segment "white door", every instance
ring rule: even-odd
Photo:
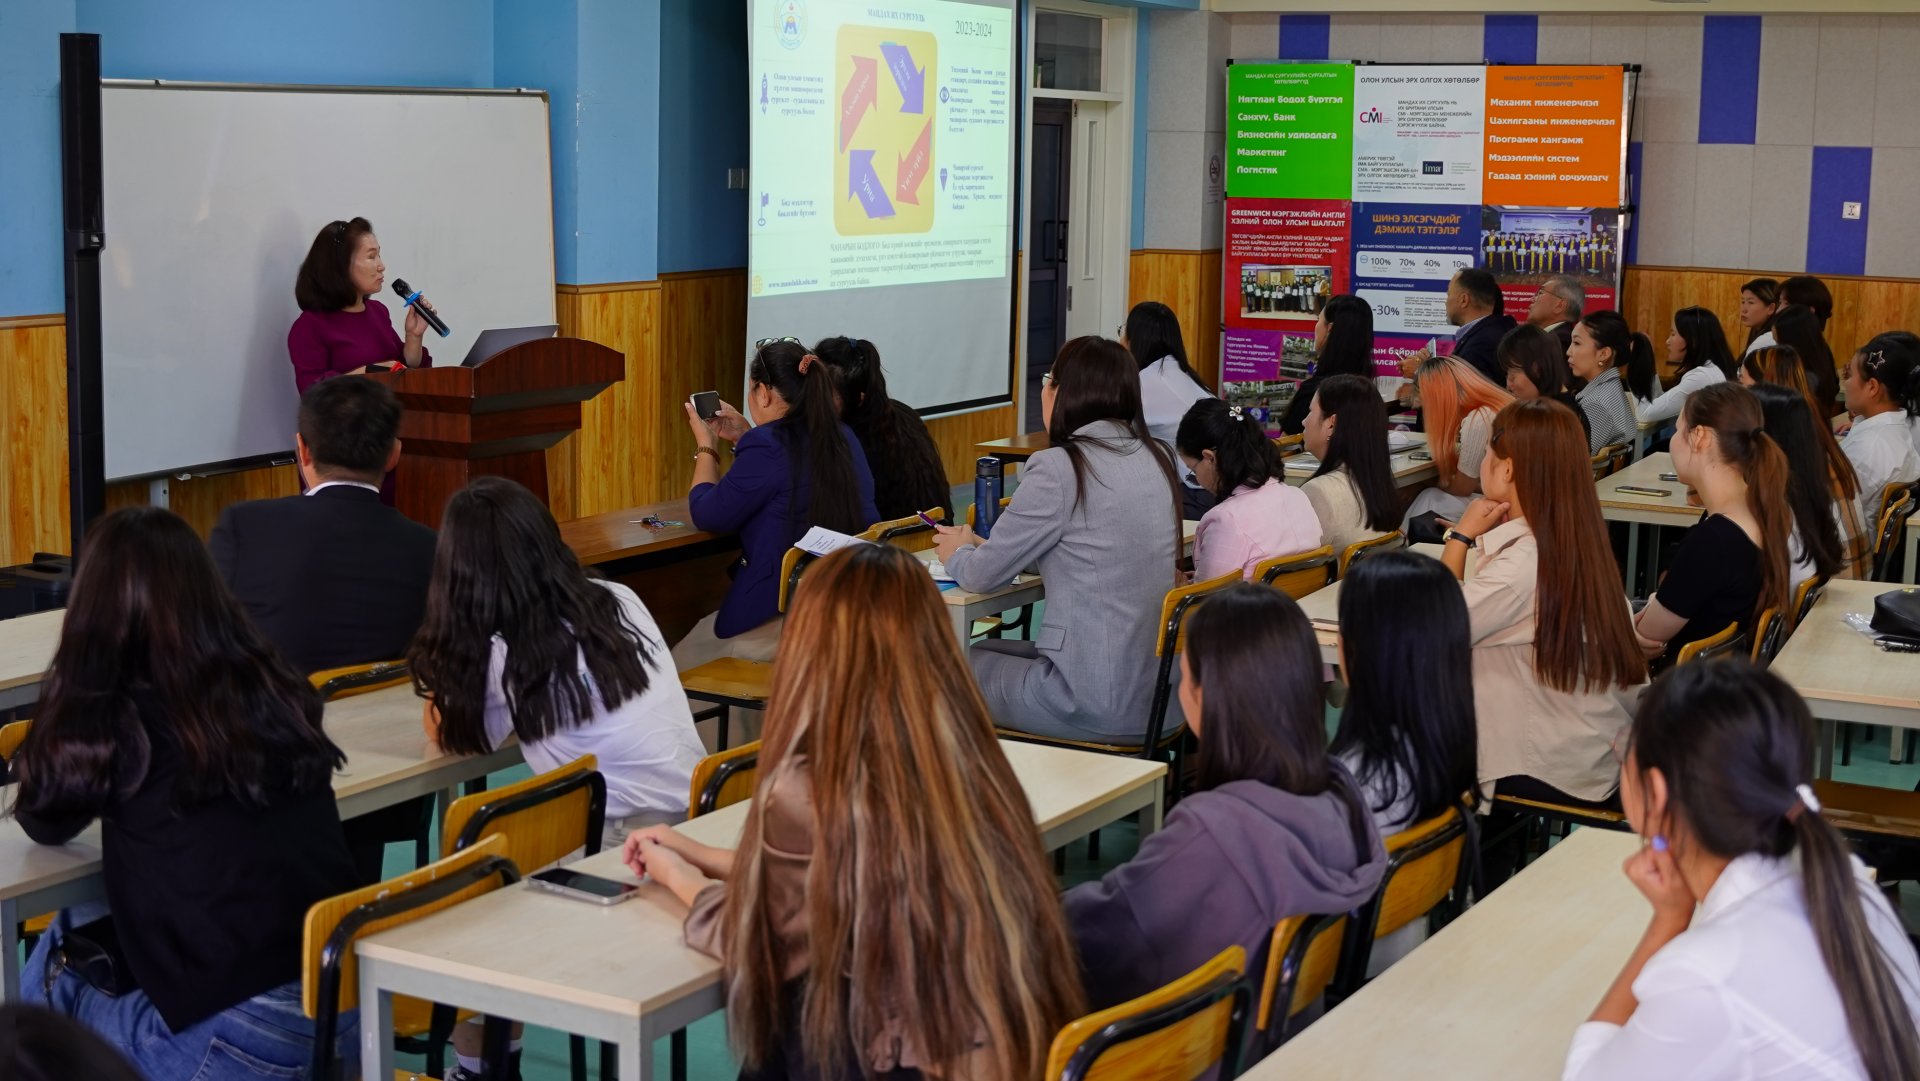
[[[1067,250],[1064,275],[1068,285],[1065,338],[1087,335],[1115,336],[1104,300],[1107,277],[1118,270],[1110,265],[1105,241],[1111,230],[1105,227],[1109,211],[1108,166],[1111,103],[1103,101],[1075,100],[1072,135],[1070,142],[1069,211],[1065,235]]]

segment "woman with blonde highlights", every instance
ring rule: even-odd
[[[1513,401],[1513,396],[1481,375],[1471,364],[1454,357],[1440,357],[1423,362],[1414,377],[1424,414],[1428,445],[1437,474],[1435,487],[1422,491],[1408,510],[1405,522],[1427,511],[1437,511],[1444,519],[1455,520],[1482,488],[1479,472],[1495,413]]]
[[[1075,958],[1029,804],[995,738],[992,722],[925,570],[912,556],[886,546],[859,546],[819,560],[798,590],[774,666],[756,790],[737,851],[701,845],[664,826],[628,838],[627,862],[689,903],[687,942],[725,964],[730,1033],[748,1079],[936,1078],[1011,1081],[1039,1076],[1053,1034],[1083,1008]]]

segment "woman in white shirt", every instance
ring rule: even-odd
[[[427,724],[440,746],[452,753],[484,754],[516,734],[528,764],[542,773],[592,753],[607,784],[605,844],[618,845],[629,829],[684,817],[693,769],[705,753],[661,633],[641,601],[624,585],[590,578],[562,540],[549,511],[524,486],[500,477],[481,477],[450,498],[443,518],[425,618],[407,658],[417,686],[430,697]]]
[[[1900,1081],[1920,1077],[1920,1044],[1914,1017],[1920,1006],[1920,968],[1898,917],[1832,825],[1823,818],[1812,788],[1815,723],[1802,699],[1777,676],[1738,660],[1685,666],[1668,673],[1645,695],[1623,752],[1622,803],[1632,827],[1648,842],[1624,867],[1655,910],[1646,932],[1592,1016],[1574,1035],[1563,1075],[1566,1081],[1642,1081],[1647,1078],[1807,1078]]]
[[[1676,384],[1651,400],[1638,402],[1638,418],[1641,423],[1666,422],[1677,417],[1687,397],[1698,390],[1734,376],[1736,364],[1717,315],[1704,307],[1690,306],[1675,313],[1665,345],[1668,362],[1677,365],[1679,378]]]
[[[1741,285],[1739,305],[1739,321],[1747,331],[1745,354],[1775,344],[1771,329],[1772,319],[1780,304],[1779,281],[1763,277],[1750,280]]]
[[[1165,304],[1148,300],[1133,306],[1123,327],[1120,342],[1130,352],[1139,370],[1142,410],[1150,434],[1171,452],[1179,425],[1195,401],[1216,396],[1200,379],[1188,362],[1178,318]],[[1184,518],[1197,521],[1212,504],[1211,495],[1199,484],[1187,480],[1182,489]]]
[[[1920,412],[1920,341],[1905,331],[1879,334],[1850,359],[1842,385],[1847,409],[1857,417],[1841,446],[1858,476],[1861,517],[1870,535],[1876,529],[1885,485],[1920,481],[1920,424],[1909,411]]]
[[[1316,391],[1302,434],[1305,449],[1320,461],[1318,468],[1302,488],[1319,522],[1324,542],[1333,546],[1336,556],[1355,544],[1395,531],[1399,523],[1398,497],[1390,462],[1386,408],[1372,379],[1354,375],[1335,375],[1322,381]]]

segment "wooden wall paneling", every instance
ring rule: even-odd
[[[577,507],[579,432],[567,436],[546,452],[549,508],[557,521],[566,521],[580,516]],[[556,294],[556,315],[560,336],[580,338],[577,296],[561,289]]]
[[[663,330],[658,357],[649,369],[649,394],[653,403],[647,460],[653,486],[649,501],[684,497],[691,483],[694,443],[682,405],[692,393],[716,389],[723,400],[746,412],[746,403],[740,400],[745,381],[748,348],[746,342],[747,280],[745,269],[734,269],[666,274],[661,280]]]
[[[648,393],[659,341],[661,291],[656,283],[644,283],[638,288],[622,291],[582,293],[573,296],[577,336],[619,350],[625,358],[625,377],[582,407],[582,430],[573,438],[577,460],[574,516],[586,516],[659,499],[648,475],[656,450],[645,436],[654,429],[657,404]]]
[[[1169,306],[1179,320],[1191,365],[1210,386],[1218,383],[1223,258],[1220,250],[1195,251],[1142,250],[1133,252],[1130,259],[1129,306],[1153,299]]]
[[[50,325],[10,325],[0,329],[0,506],[5,508],[6,522],[0,528],[0,567],[29,561],[35,552],[66,553],[69,541],[69,509],[67,481],[65,342],[64,327],[57,322]]]
[[[950,484],[960,484],[970,482],[975,473],[975,463],[979,455],[975,448],[979,442],[1022,434],[1017,431],[1018,414],[1012,404],[979,411],[930,419],[926,423],[939,452]]]
[[[258,499],[276,498],[298,494],[300,487],[296,467],[289,464],[173,481],[169,486],[169,505],[204,538],[210,534],[224,508],[234,503]],[[145,482],[127,485],[141,492],[139,502],[145,503]]]

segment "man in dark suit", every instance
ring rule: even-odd
[[[379,482],[398,461],[400,404],[386,385],[363,378],[343,377],[317,382],[301,399],[295,443],[305,494],[236,504],[225,509],[209,540],[211,552],[225,580],[259,627],[301,671],[308,672],[402,657],[422,619],[436,540],[434,532],[380,502]]]
[[[208,542],[222,577],[263,633],[303,672],[402,658],[422,621],[436,542],[435,533],[381,502],[380,482],[399,460],[400,403],[388,387],[371,379],[343,375],[314,384],[301,398],[294,444],[306,490],[302,495],[236,504],[225,509]],[[363,881],[379,881],[387,842],[416,840],[432,812],[431,798],[402,803],[346,822],[347,837]]]
[[[1514,318],[1504,313],[1504,301],[1499,285],[1492,274],[1481,268],[1471,267],[1459,270],[1450,283],[1447,294],[1447,314],[1449,322],[1457,327],[1453,356],[1465,360],[1497,386],[1505,386],[1505,376],[1497,357],[1498,344],[1505,334],[1517,325]]]

